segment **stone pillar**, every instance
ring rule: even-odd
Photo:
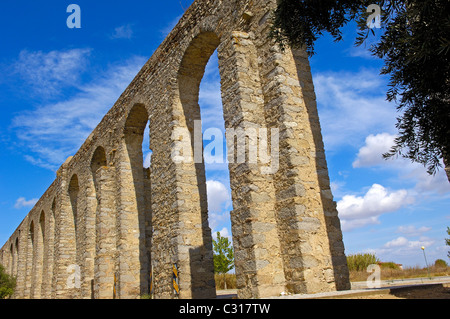
[[[53,200],[52,208],[50,212],[46,215],[46,219],[44,249],[43,270],[42,289],[41,294],[42,298],[49,299],[51,298],[52,292],[53,269],[54,259],[55,226],[54,211],[55,202]]]
[[[156,298],[167,298],[200,299],[215,298],[215,288],[211,230],[208,224],[205,175],[203,163],[193,163],[194,120],[199,120],[199,108],[194,99],[199,95],[192,94],[188,104],[193,115],[186,118],[181,103],[168,103],[167,107],[173,111],[161,115],[160,123],[172,123],[168,128],[151,128],[151,148],[153,152],[151,165],[152,211],[152,225],[153,229],[151,251],[151,259],[154,278],[154,294]],[[173,265],[178,266],[180,295],[175,295],[172,281]]]
[[[148,262],[148,266],[145,270],[147,273],[148,279],[141,291],[142,294],[151,294],[150,288],[151,282],[150,284],[151,276],[151,253],[152,231],[152,224],[151,201],[151,182],[150,178],[151,174],[150,172],[150,168],[144,169],[144,181],[145,203],[145,235],[146,249],[145,258]]]
[[[222,81],[222,93],[224,112],[225,126],[227,130],[227,139],[229,154],[229,165],[233,203],[234,209],[231,213],[233,240],[235,251],[237,283],[240,298],[261,298],[278,295],[285,290],[285,280],[283,272],[283,264],[280,254],[280,243],[277,230],[273,176],[262,160],[261,153],[260,132],[274,127],[271,123],[269,128],[264,117],[264,99],[258,71],[258,58],[256,54],[256,49],[248,33],[242,32],[232,32],[219,47],[219,62]],[[238,144],[246,143],[245,158],[240,158]],[[231,129],[241,133],[236,134],[236,141]]]
[[[74,222],[74,215],[68,191],[69,187],[67,171],[64,167],[60,172],[61,179],[60,188],[60,193],[56,205],[57,216],[56,217],[56,243],[54,277],[55,289],[51,296],[55,299],[71,299],[80,297],[79,291],[80,289],[78,278],[80,274],[76,272],[80,267],[76,262],[76,254],[77,250],[76,243],[76,238]]]
[[[341,231],[335,203],[331,193],[327,167],[310,68],[307,56],[304,51],[293,51],[287,48],[284,53],[265,36],[261,36],[258,44],[259,66],[261,71],[266,114],[266,120],[277,125],[280,130],[280,169],[274,176],[274,183],[276,190],[276,205],[278,229],[282,245],[281,250],[288,291],[295,293],[312,293],[349,288],[348,274]],[[260,31],[263,35],[268,32],[268,25],[262,25]],[[335,273],[341,274],[336,278]]]
[[[45,214],[42,210],[39,219],[36,219],[35,232],[34,246],[33,267],[32,284],[32,288],[31,299],[42,299],[41,291],[42,293],[43,275],[44,254],[45,226]]]
[[[117,188],[118,192],[117,201],[117,254],[116,267],[118,275],[118,297],[122,299],[134,299],[140,297],[141,269],[141,264],[140,259],[142,247],[142,241],[145,240],[145,234],[141,234],[140,229],[140,217],[144,212],[142,208],[143,203],[142,198],[136,195],[142,187],[143,174],[142,173],[142,164],[139,170],[141,172],[140,176],[133,174],[133,169],[138,169],[133,167],[130,161],[129,152],[126,142],[122,140],[122,144],[118,152],[116,167]],[[139,147],[142,148],[142,136],[141,143]]]
[[[96,217],[96,247],[94,289],[94,299],[112,299],[113,295],[115,264],[116,243],[115,188],[115,172],[114,168],[106,167],[101,167],[97,172],[97,179],[98,183],[97,190],[98,203]]]
[[[18,237],[14,243],[14,248],[12,262],[13,262],[12,267],[12,273],[15,277],[16,276],[18,282],[18,269],[19,251],[19,239]],[[20,236],[20,229],[18,232],[19,238]]]
[[[16,259],[17,263],[16,267],[17,275],[17,284],[16,288],[15,295],[18,299],[25,299],[26,271],[27,249],[28,232],[25,225],[27,223],[23,222],[20,227],[19,233],[18,244],[19,242],[18,249],[18,255]]]
[[[80,296],[77,298],[88,299],[92,298],[91,281],[93,278],[95,239],[95,219],[94,215],[90,210],[90,198],[89,196],[92,192],[91,174],[86,169],[77,173],[78,185],[78,189],[75,190],[71,200],[73,205],[76,200],[76,213],[76,264],[79,268],[80,272],[80,286],[78,292]]]
[[[27,233],[26,250],[25,273],[25,282],[24,299],[30,299],[32,296],[33,269],[34,244],[34,224],[31,218],[27,218],[24,224]]]
[[[87,299],[92,299],[94,296],[94,292],[92,288],[92,284],[94,279],[94,267],[96,251],[96,221],[97,201],[94,182],[89,178],[86,179],[84,190],[84,198],[83,202],[84,206],[84,216],[83,221],[84,227],[84,231],[82,235],[84,238],[83,243],[84,241],[82,259],[83,268],[81,282],[81,290],[82,298]]]

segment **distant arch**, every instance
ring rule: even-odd
[[[34,220],[31,220],[28,229],[27,247],[26,252],[26,274],[25,285],[26,283],[25,290],[25,297],[30,298],[32,295],[32,281],[34,270],[34,261],[35,251],[34,252],[35,245],[35,227]]]
[[[13,263],[13,275],[17,276],[18,272],[18,268],[19,252],[19,238],[17,237],[15,241],[15,247]]]
[[[137,200],[133,204],[129,206],[129,210],[134,210],[133,224],[137,226],[140,234],[139,239],[139,271],[139,286],[135,288],[140,290],[139,294],[144,294],[149,293],[150,268],[151,250],[151,229],[152,221],[150,197],[150,169],[144,169],[143,149],[149,150],[151,145],[143,145],[146,129],[150,127],[149,115],[145,105],[141,103],[136,103],[130,110],[126,119],[124,129],[124,146],[122,154],[123,157],[122,162],[129,170],[122,173],[121,180],[131,186],[126,192]],[[127,172],[131,170],[131,174]],[[125,195],[125,191],[121,194]]]
[[[69,185],[68,191],[73,215],[73,224],[75,233],[77,233],[78,219],[78,212],[77,208],[78,204],[79,186],[78,175],[74,174],[71,179]]]
[[[11,243],[10,248],[10,255],[8,269],[9,267],[9,273],[12,275],[14,275],[14,243]]]
[[[94,184],[94,190],[97,196],[98,189],[97,191],[98,185],[98,171],[101,167],[105,167],[107,166],[107,162],[105,149],[101,146],[100,146],[98,147],[97,147],[93,154],[90,165],[92,177]]]
[[[45,224],[46,219],[44,209],[39,216],[38,225],[38,229],[35,235],[35,242],[33,262],[33,298],[41,298],[43,272],[44,254],[45,248],[44,250],[44,245],[46,237],[45,232],[46,227]]]
[[[45,232],[46,228],[45,227],[45,214],[44,210],[42,210],[40,216],[39,221],[41,233],[42,237],[41,236],[42,241],[45,241],[45,236],[46,238]]]
[[[35,232],[34,221],[33,219],[30,223],[29,230],[29,238],[32,245],[34,245],[35,236]]]
[[[101,146],[98,146],[93,154],[90,166],[94,179],[94,183],[96,178],[96,173],[100,167],[107,166],[106,154],[105,149]]]

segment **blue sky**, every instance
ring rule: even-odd
[[[68,156],[73,155],[176,23],[192,0],[154,1],[43,1],[3,0],[0,4],[0,103],[1,111],[0,130],[0,246],[5,242],[55,178],[55,172]],[[372,58],[364,48],[355,48],[356,25],[352,24],[345,28],[343,42],[335,43],[326,35],[316,43],[316,54],[311,61],[332,187],[342,223],[346,253],[373,252],[384,261],[394,261],[408,266],[425,265],[421,246],[425,246],[428,260],[432,262],[439,258],[447,260],[446,229],[450,224],[450,186],[442,170],[434,177],[428,176],[424,168],[402,159],[384,161],[380,155],[391,147],[396,133],[395,122],[398,115],[395,106],[385,101],[388,78],[379,76],[382,61]],[[232,208],[227,164],[207,164],[208,196],[211,229],[231,237],[229,212]],[[213,55],[208,65],[201,87],[200,103],[202,111],[203,129],[214,128],[224,129],[221,107],[217,56]],[[66,27],[67,5],[77,3],[81,9],[81,29],[70,29]]]

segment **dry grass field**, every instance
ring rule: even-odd
[[[415,267],[408,267],[402,270],[403,269],[381,268],[381,280],[396,280],[403,279],[420,278],[433,277],[450,276],[450,267],[440,267],[430,266],[427,271],[427,268]],[[370,274],[364,271],[350,271],[350,281],[353,282],[366,281]]]

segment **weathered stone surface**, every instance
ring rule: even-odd
[[[55,180],[1,250],[0,261],[17,279],[16,298],[113,298],[136,298],[149,291],[151,278],[154,298],[215,298],[211,229],[208,225],[205,173],[200,146],[194,132],[201,113],[198,103],[199,86],[207,63],[214,50],[218,50],[225,124],[228,137],[246,138],[256,143],[262,136],[247,134],[252,129],[265,128],[269,132],[279,132],[279,150],[266,147],[279,155],[279,162],[271,174],[259,153],[254,154],[256,161],[249,161],[250,146],[239,159],[239,149],[231,145],[230,177],[234,210],[231,215],[237,282],[240,298],[258,298],[276,295],[282,292],[310,293],[350,288],[339,219],[332,197],[309,63],[304,50],[282,50],[268,38],[271,16],[277,0],[244,1],[228,0],[196,0],[75,155],[67,159],[58,171]],[[151,169],[143,169],[142,140],[147,124],[150,128]],[[174,264],[178,272],[180,295],[174,293],[172,278]],[[201,160],[195,162],[174,160],[173,151],[184,152],[183,156]]]

